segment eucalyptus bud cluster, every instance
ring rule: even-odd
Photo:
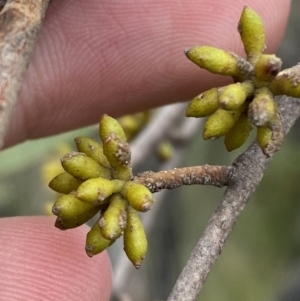
[[[117,239],[123,235],[125,252],[136,268],[139,268],[147,250],[147,241],[144,229],[137,211],[144,212],[148,211],[154,203],[152,193],[144,186],[132,181],[131,156],[130,148],[123,130],[119,123],[114,119],[104,114],[100,121],[99,132],[102,144],[92,139],[84,137],[75,138],[78,151],[70,152],[61,158],[61,163],[65,171],[52,179],[49,185],[54,191],[64,194],[55,203],[52,209],[53,214],[57,216],[55,226],[62,230],[74,228],[83,224],[100,212],[99,218],[87,235],[85,250],[90,257],[101,252],[114,243]]]
[[[251,8],[245,6],[239,21],[238,29],[247,57],[245,59],[229,51],[207,46],[196,46],[185,51],[186,56],[194,63],[212,73],[233,77],[234,83],[223,87],[213,88],[197,96],[190,102],[186,111],[186,117],[205,117],[209,116],[205,124],[203,134],[203,139],[216,139],[225,135],[224,142],[228,152],[238,148],[246,141],[253,127],[257,127],[257,140],[264,153],[268,155],[276,149],[283,137],[281,121],[274,96],[279,95],[285,95],[295,97],[300,97],[300,65],[281,71],[281,59],[272,54],[263,54],[265,47],[265,32],[262,20]]]

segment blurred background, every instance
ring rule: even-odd
[[[264,301],[300,301],[300,187],[298,181],[300,177],[300,141],[299,136],[300,126],[298,122],[286,138],[283,147],[271,163],[260,185],[247,206],[226,244],[222,255],[214,266],[201,294],[200,300],[211,301],[259,300]],[[148,213],[147,228],[149,248],[146,258],[141,269],[137,271],[122,259],[122,244],[116,244],[109,250],[115,271],[116,282],[115,293],[111,300],[117,301],[134,300],[165,300],[169,294],[188,257],[225,190],[213,187],[191,186],[164,193],[164,197],[157,195],[157,203],[158,209]],[[4,151],[0,155],[1,168],[0,183],[0,212],[2,216],[51,214],[51,206],[58,196],[47,187],[47,182],[61,171],[59,157],[76,148],[72,138],[79,136],[97,137],[97,126],[83,129],[50,138],[25,143]],[[211,142],[204,142],[201,138],[201,124],[188,144],[177,139],[174,144],[180,151],[175,159],[171,155],[168,162],[161,163],[153,148],[153,155],[146,159],[147,163],[136,166],[135,171],[150,170],[161,170],[163,166],[187,166],[207,164],[219,165],[224,164],[228,165],[251,143],[251,138],[245,147],[231,153],[226,152],[222,139]],[[284,68],[294,65],[299,61],[300,45],[300,1],[294,0],[292,6],[291,14],[285,37],[277,53],[284,63]],[[155,148],[161,145],[161,141],[157,141]],[[81,242],[83,249],[85,242]]]

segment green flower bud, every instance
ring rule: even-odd
[[[103,178],[94,178],[86,181],[81,184],[78,188],[76,192],[75,196],[82,201],[88,203],[96,204],[105,203],[108,201],[107,198],[116,191],[115,191],[119,186],[116,185],[116,182],[111,181]]]
[[[234,110],[238,110],[244,103],[247,97],[248,97],[254,92],[254,88],[253,84],[249,81],[244,81],[246,82],[231,84],[221,88],[219,88],[218,93],[219,103],[221,108],[227,110],[233,111]]]
[[[50,181],[49,186],[51,189],[59,193],[66,194],[68,194],[73,191],[77,189],[78,187],[82,182],[82,181],[75,178],[68,173],[66,172],[64,172],[58,175]]]
[[[120,194],[115,194],[110,197],[110,203],[108,207],[100,219],[99,223],[103,237],[110,240],[118,238],[122,233],[126,226],[127,216],[126,210],[128,206],[127,200],[123,198]]]
[[[291,68],[281,71],[271,83],[269,87],[269,88],[274,95],[285,95],[293,97],[298,98],[300,97],[300,66],[299,64]]]
[[[259,145],[262,150],[266,149],[271,142],[272,144],[272,130],[267,126],[262,126],[257,128],[257,140]]]
[[[96,161],[97,162],[102,166],[109,169],[110,167],[109,163],[107,159],[103,153],[103,147],[98,142],[93,139],[85,137],[76,137],[75,140],[77,147],[78,151],[84,153],[89,157]]]
[[[274,55],[266,54],[262,54],[259,58],[256,63],[254,71],[255,75],[258,80],[265,81],[267,82],[273,80],[278,73],[279,73],[281,69],[282,63],[281,59]]]
[[[103,149],[104,153],[108,160],[112,168],[112,174],[113,178],[118,178],[118,179],[127,181],[131,179],[132,175],[131,166],[130,167],[131,153],[130,148],[128,143],[121,140],[118,135],[112,133],[106,137],[106,138],[103,142]]]
[[[263,23],[261,19],[257,13],[249,7],[245,6],[241,15],[238,27],[239,32],[249,61],[254,65],[257,60],[266,48],[265,43],[265,32]]]
[[[62,165],[66,172],[67,172],[77,179],[84,180],[92,178],[101,177],[109,179],[111,176],[109,171],[94,160],[87,156],[86,154],[77,152],[71,152],[62,157],[61,160]]]
[[[145,232],[143,226],[137,213],[134,209],[129,206],[127,209],[127,225],[124,231],[124,249],[129,259],[137,269],[140,267],[143,260],[146,254],[147,250],[147,240]]]
[[[85,203],[78,199],[73,195],[69,194],[70,195],[65,195],[59,198],[55,203],[52,209],[53,214],[64,219],[68,219],[82,214],[87,211],[88,211],[96,206],[92,204]]]
[[[273,97],[268,89],[269,88],[259,88],[261,89],[257,90],[256,94],[252,102],[250,103],[248,111],[248,117],[253,125],[258,126],[262,126],[266,124],[270,121],[272,120],[276,113],[276,105],[274,100]]]
[[[202,93],[193,99],[189,104],[185,114],[186,117],[196,117],[196,118],[209,116],[210,115],[214,113],[219,107],[218,96],[218,90],[217,88],[213,88],[209,90]]]
[[[269,157],[275,153],[280,147],[282,143],[284,135],[283,133],[282,124],[278,114],[276,114],[276,115],[273,119],[268,125],[262,126],[257,128],[257,140],[259,145],[266,156]]]
[[[80,215],[67,219],[60,217],[57,218],[55,223],[55,227],[59,228],[61,230],[65,230],[74,228],[78,227],[82,225],[88,221],[93,217],[101,210],[101,206],[97,206],[99,207],[95,207],[85,212]]]
[[[200,67],[205,69],[215,74],[234,76],[238,76],[240,74],[240,70],[238,62],[239,58],[236,54],[220,49],[208,46],[197,46],[185,51],[186,56],[193,62]]]
[[[171,159],[174,152],[174,148],[172,144],[169,140],[164,140],[159,143],[157,149],[157,153],[159,160],[165,162]]]
[[[204,127],[203,138],[205,140],[209,139],[214,140],[224,135],[233,127],[235,123],[238,119],[241,113],[242,112],[236,111],[229,111],[221,109],[218,109],[217,111],[210,116],[206,122]]]
[[[109,240],[103,237],[100,228],[99,223],[99,219],[93,226],[89,232],[88,232],[86,240],[86,244],[85,249],[88,256],[91,257],[94,255],[98,254],[105,250],[108,247],[114,243],[114,240]]]
[[[147,187],[144,186],[140,184],[131,181],[127,181],[129,182],[126,182],[122,189],[120,190],[120,194],[129,201],[129,204],[136,210],[141,212],[145,212],[151,209],[152,205],[153,205],[154,201],[152,194]]]
[[[227,151],[232,151],[238,148],[244,144],[248,137],[252,129],[252,126],[246,114],[247,113],[242,113],[239,118],[234,125],[225,135],[225,139],[224,141]]]
[[[135,114],[127,115],[118,118],[118,121],[120,125],[124,131],[126,135],[127,141],[131,141],[147,123],[150,119],[151,115],[150,111],[143,111],[145,112],[140,112]]]
[[[99,134],[103,144],[107,137],[114,133],[115,134],[117,135],[122,142],[126,142],[127,141],[126,136],[122,128],[116,119],[113,118],[105,114],[106,115],[102,115],[99,125]]]

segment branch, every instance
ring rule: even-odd
[[[141,133],[131,147],[131,151],[134,155],[132,157],[132,165],[136,166],[142,161],[150,155],[153,148],[161,139],[167,135],[169,135],[171,140],[176,144],[185,143],[192,135],[187,135],[194,132],[199,122],[184,122],[181,127],[175,127],[173,123],[178,123],[178,117],[182,115],[182,111],[186,108],[186,104],[173,104],[160,109],[149,125]],[[232,168],[225,166],[212,166],[206,165],[204,166],[198,166],[182,168],[178,168],[157,172],[148,171],[137,175],[134,179],[134,181],[148,187],[152,193],[157,192],[163,189],[174,189],[182,186],[183,185],[193,185],[197,184],[208,185],[213,185],[219,187],[227,186],[228,183],[232,175]]]
[[[224,166],[215,166],[206,165],[202,166],[198,166],[179,168],[175,168],[170,170],[166,170],[158,172],[149,171],[141,173],[134,177],[134,182],[139,183],[147,187],[152,193],[157,192],[163,189],[174,189],[182,186],[183,185],[193,185],[198,184],[207,185],[211,185],[219,187],[227,186],[232,176],[233,171],[232,167]]]
[[[232,229],[243,210],[251,195],[255,190],[261,180],[265,170],[272,157],[266,157],[262,152],[255,141],[248,149],[248,150],[236,159],[232,166],[234,170],[234,177],[230,182],[226,191],[218,207],[210,219],[200,239],[191,254],[167,301],[195,301],[212,267],[213,263],[217,260]],[[279,102],[278,105],[282,118],[283,127],[285,135],[289,131],[300,114],[300,100],[287,97],[282,97]]]
[[[50,0],[8,0],[0,2],[0,63],[1,72],[0,73],[0,148],[2,148],[4,138],[11,113],[18,100],[18,93],[25,75],[25,72],[29,64],[30,56],[33,50],[40,27]]]

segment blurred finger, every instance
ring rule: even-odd
[[[139,1],[105,1],[101,0],[77,1],[71,0],[57,1],[53,0],[40,36],[36,50],[20,95],[20,102],[14,113],[6,141],[6,146],[23,140],[52,134],[97,122],[101,114],[107,113],[115,116],[164,104],[188,99],[213,85],[221,85],[230,80],[212,75],[192,64],[183,54],[184,49],[198,44],[209,45],[226,49],[242,54],[243,47],[236,29],[238,20],[244,5],[244,0],[229,1],[209,0],[173,1],[169,0]],[[265,22],[267,38],[268,52],[274,51],[282,36],[289,9],[289,1],[274,0],[262,2],[258,0],[250,0],[246,3],[258,12]]]
[[[0,300],[40,300],[55,301],[59,300],[82,301],[89,301],[98,300],[105,301],[109,300],[111,289],[111,269],[108,257],[106,252],[90,259],[85,253],[84,247],[85,243],[86,227],[81,227],[73,230],[63,231],[54,228],[54,218],[50,217],[18,217],[14,218],[4,218],[0,219],[0,242],[1,246],[0,253],[1,262],[0,269]]]

